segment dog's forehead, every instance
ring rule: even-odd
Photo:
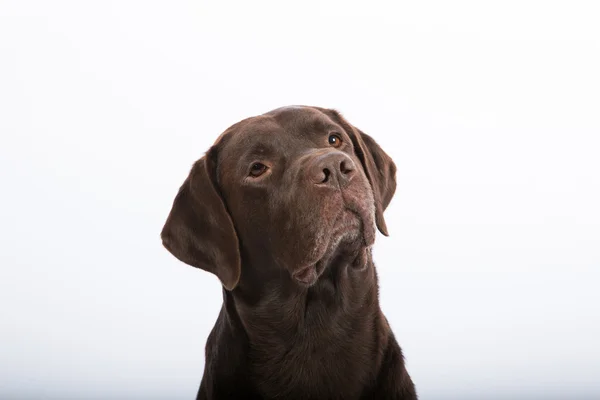
[[[223,146],[224,151],[236,149],[241,150],[257,142],[278,142],[287,138],[298,138],[303,136],[307,133],[335,129],[339,128],[337,124],[328,116],[324,113],[311,107],[303,106],[286,106],[271,111],[264,114],[246,119],[232,126],[219,136],[215,144],[220,143],[226,136],[227,139]]]
[[[291,111],[291,112],[296,111],[302,112],[311,109],[313,109],[313,107],[301,105],[287,105],[289,106],[285,106],[274,109],[264,114],[274,114],[282,112]]]
[[[333,121],[322,111],[313,107],[305,106],[284,106],[286,107],[281,107],[264,114],[265,116],[269,116],[275,119],[280,125],[288,130],[312,128],[319,128],[323,126],[333,124]]]

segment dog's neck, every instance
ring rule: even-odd
[[[384,326],[385,320],[379,308],[377,274],[369,252],[362,269],[348,261],[329,264],[316,283],[310,287],[304,287],[284,273],[278,278],[264,282],[259,286],[242,284],[232,292],[225,292],[225,307],[232,323],[245,332],[243,341],[247,340],[247,360],[257,381],[265,383],[265,390],[291,390],[295,387],[314,384],[315,375],[325,380],[336,375],[335,363],[357,363],[355,371],[364,371],[364,365],[378,362],[372,352],[380,342],[387,340]],[[300,363],[303,369],[311,372],[304,376],[287,376],[296,369],[290,367],[289,362]],[[296,382],[290,386],[279,386],[283,382]],[[356,376],[357,383],[368,377]],[[349,358],[348,354],[361,355]],[[322,385],[335,384],[323,381]],[[336,384],[346,385],[345,380]]]
[[[314,285],[308,287],[294,280],[285,268],[269,266],[243,265],[242,271],[262,271],[260,278],[247,275],[243,276],[238,288],[231,293],[231,299],[234,303],[241,322],[279,334],[284,333],[288,334],[314,328],[327,330],[336,321],[331,319],[338,316],[346,320],[365,315],[365,307],[379,309],[377,276],[370,249],[362,249],[359,256],[342,257],[332,258]],[[325,321],[320,317],[326,313],[329,320]],[[273,271],[270,275],[263,272],[268,270]],[[262,327],[255,326],[261,323],[266,326]]]

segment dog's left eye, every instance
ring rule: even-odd
[[[252,164],[252,165],[250,169],[250,175],[254,177],[257,177],[261,175],[266,171],[268,167],[266,165],[257,162],[257,163]]]
[[[337,148],[341,146],[342,142],[342,140],[338,134],[331,134],[328,139],[328,142],[332,147],[336,147]]]

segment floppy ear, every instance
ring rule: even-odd
[[[197,161],[192,168],[190,173],[178,192],[169,215],[161,233],[162,242],[166,249],[182,262],[215,274],[227,290],[233,290],[238,283],[241,271],[241,265],[238,240],[233,223],[213,179],[215,169],[213,148],[206,156]]]
[[[374,139],[360,130],[355,128],[358,133],[358,147],[362,147],[363,156],[359,156],[367,173],[370,182],[373,188],[376,208],[376,222],[379,229],[384,235],[388,236],[387,227],[383,215],[383,213],[388,206],[392,199],[396,189],[396,165],[392,160],[375,141]]]
[[[376,223],[379,230],[384,235],[389,236],[383,214],[390,202],[396,190],[396,165],[392,160],[375,141],[374,139],[349,123],[335,110],[329,110],[334,115],[336,122],[340,123],[350,136],[353,142],[356,154],[361,161],[367,177],[372,187],[375,202],[376,214]]]

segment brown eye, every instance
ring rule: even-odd
[[[253,163],[250,169],[250,176],[257,177],[261,175],[266,171],[268,167],[265,165],[261,163]]]
[[[331,134],[328,139],[328,143],[333,147],[340,147],[342,143],[342,141],[339,135],[335,134]]]

